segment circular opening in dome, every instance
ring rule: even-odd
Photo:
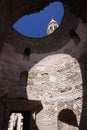
[[[40,12],[28,15],[26,15],[17,20],[14,24],[13,27],[16,31],[24,36],[36,38],[40,38],[51,34],[52,33],[58,28],[62,21],[62,19],[64,15],[64,7],[62,3],[60,2],[52,2],[54,3],[50,3],[50,5],[45,7],[43,11],[42,9]]]

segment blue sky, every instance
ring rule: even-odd
[[[15,23],[13,26],[13,28],[21,34],[28,37],[35,37],[33,38],[43,37],[47,35],[47,26],[53,16],[54,20],[55,20],[60,24],[64,14],[64,8],[62,3],[60,2],[52,2],[54,3],[49,3],[51,4],[43,9],[45,10],[41,10],[39,13],[29,14],[31,15],[26,15],[22,17],[17,21]]]

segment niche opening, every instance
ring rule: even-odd
[[[25,48],[23,56],[24,61],[25,60],[29,60],[30,54],[30,48]]]
[[[21,71],[20,78],[20,85],[23,86],[27,86],[28,73],[27,71],[23,71],[22,73]]]

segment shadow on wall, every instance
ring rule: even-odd
[[[21,98],[17,99],[3,99],[4,103],[5,110],[4,113],[4,118],[2,124],[2,128],[0,125],[1,130],[24,130],[28,129],[28,130],[32,129],[39,130],[39,129],[36,123],[36,116],[43,108],[43,107],[40,101],[36,101],[32,100],[20,99]],[[8,107],[5,107],[6,106]]]
[[[78,129],[79,125],[78,127],[76,116],[72,110],[68,109],[64,109],[59,113],[58,120],[58,127],[60,130],[62,129],[66,130],[69,126],[74,128],[74,127]],[[49,55],[44,55],[40,58],[36,61],[38,62],[32,64],[32,65],[28,70],[27,72],[26,70],[21,72],[20,75],[20,79],[19,83],[20,81],[20,86],[24,88],[25,92],[24,91],[25,95],[25,96],[23,97],[27,98],[27,94],[26,89],[28,77],[28,72],[30,69],[31,68],[37,63],[41,60],[47,56],[50,56],[50,53],[47,54]],[[30,48],[26,48],[24,49],[23,58],[24,62],[27,63],[26,61],[30,62],[29,61],[31,50]],[[80,42],[80,38],[79,37],[76,33],[75,31],[71,30],[70,35],[72,39],[73,37],[74,42],[78,44]],[[87,128],[85,129],[86,123],[86,121],[84,121],[84,112],[82,112],[82,115],[80,125],[80,130],[83,130],[82,128],[84,128],[84,130],[86,130],[87,130]],[[34,120],[33,119],[34,118],[32,118],[34,124],[34,125],[35,128],[36,126],[36,130],[39,130],[35,123],[34,122],[36,121]],[[85,108],[83,104],[83,106],[83,111],[85,111],[84,109],[86,108],[86,106]],[[85,123],[84,126],[82,125],[83,123],[81,122],[84,122]],[[22,98],[23,96],[22,94],[20,98]],[[65,54],[68,54],[69,55],[66,51]],[[83,103],[84,105],[84,101],[85,101],[84,99]],[[55,52],[54,53],[55,55]],[[84,87],[83,88],[84,90]]]
[[[37,127],[36,121],[33,117],[32,115],[32,129],[37,130],[39,130],[38,125]]]
[[[65,111],[65,109],[61,111],[58,117],[58,123],[59,121],[58,125],[60,126],[58,126],[60,130],[61,130],[61,127],[66,130],[65,128],[67,124],[71,126],[79,128],[78,127],[77,120],[75,115],[71,110],[67,109]],[[33,64],[28,68],[27,72],[26,70],[23,70],[20,74],[20,78],[19,82],[20,86],[24,88],[23,91],[23,92],[25,96],[21,95],[20,98],[20,99],[24,97],[27,98],[28,98],[27,95],[26,89],[28,77],[28,71],[37,63],[44,58],[51,55],[51,53],[46,54],[48,55],[44,55],[37,60],[36,63],[34,61]],[[79,127],[80,130],[87,130],[87,124],[86,126],[87,122],[87,109],[86,111],[87,105],[86,106],[87,102],[86,104],[87,100],[86,102],[87,99],[85,98],[84,97],[86,94],[86,90],[85,92],[86,88],[86,85],[84,83],[86,80],[83,75],[83,100],[82,112],[81,119]],[[29,61],[31,51],[30,48],[25,48],[24,50],[23,57],[24,63],[28,63],[25,61]],[[75,31],[71,30],[70,35],[72,39],[73,39],[76,44],[80,42],[80,38],[79,37],[76,33]],[[71,55],[67,52],[64,53],[69,55]],[[81,70],[83,71],[83,69],[81,66]],[[87,57],[86,60],[84,61],[87,61]],[[56,52],[52,53],[55,54],[55,53]],[[35,122],[35,121],[36,120],[32,121]],[[37,130],[39,129],[37,128],[36,128]],[[56,53],[57,55],[57,52]],[[86,70],[85,71],[86,73]]]
[[[87,78],[86,80],[87,77],[85,76],[84,75],[86,73],[87,73],[86,68],[87,67],[86,63],[87,64],[87,62],[85,63],[84,61],[84,63],[85,67],[81,66],[81,68],[83,75],[82,76],[83,80],[83,99],[82,112],[79,128],[81,130],[87,130],[87,101],[86,94],[87,96],[86,91],[87,87],[86,89],[87,83],[86,82]],[[68,124],[73,126],[78,127],[76,117],[74,113],[72,112],[70,112],[72,111],[68,109],[66,110],[62,110],[59,115],[58,117],[58,121]],[[21,72],[20,75],[20,84],[25,87],[25,89],[26,91],[27,79],[28,75],[27,77],[28,72],[25,70]],[[79,39],[77,35],[72,31],[70,34],[73,39],[73,36],[75,36],[78,41],[80,40]],[[68,113],[71,115],[72,119],[69,117],[67,117],[66,116],[66,113],[68,116]],[[25,58],[27,54],[28,56],[30,52],[26,53],[24,51]],[[25,90],[26,98],[27,98],[27,93],[26,92]],[[86,61],[87,61],[87,58],[85,59],[83,60]],[[35,65],[34,63],[31,67]],[[83,74],[83,69],[84,69],[84,73]],[[77,44],[78,42],[76,42],[76,39],[75,41]],[[41,59],[38,61],[37,61],[38,63]],[[1,111],[0,114],[1,115],[2,115]],[[63,117],[63,115],[64,117],[65,115],[64,120]],[[65,120],[65,116],[66,117],[67,118]],[[1,123],[1,118],[0,121]],[[42,58],[44,58],[43,56]],[[28,59],[27,57],[26,59]],[[2,108],[2,105],[1,106]]]
[[[59,130],[63,129],[66,130],[69,126],[71,129],[71,126],[73,130],[74,130],[75,127],[75,130],[84,130],[82,129],[87,130],[87,99],[86,97],[87,93],[86,95],[87,85],[87,53],[86,53],[82,54],[82,55],[79,61],[80,67],[82,73],[82,77],[83,85],[82,83],[83,87],[83,95],[82,110],[80,122],[78,125],[76,116],[72,110],[68,109],[64,109],[59,113],[58,118],[58,129],[61,129]],[[78,44],[80,41],[80,40],[79,36],[75,33],[74,34],[73,30],[70,32],[70,36],[71,34],[74,40],[74,42]],[[20,74],[27,75],[25,76],[26,78],[23,78],[22,82],[24,79],[25,79],[24,83],[26,80],[25,87],[27,84],[26,85],[27,81],[28,75],[27,71],[26,74],[23,74],[26,72]],[[29,57],[31,55],[26,55]],[[29,54],[30,54],[30,50],[29,49]],[[38,61],[37,61],[38,63],[41,59]],[[33,63],[32,68],[34,65]],[[43,56],[42,59],[44,58]],[[38,130],[38,128],[36,129]],[[67,52],[66,53],[67,55]]]
[[[81,69],[82,75],[83,85],[82,83],[83,87],[83,96],[82,107],[81,120],[80,118],[79,130],[87,130],[87,52],[84,52],[81,56],[79,62]]]

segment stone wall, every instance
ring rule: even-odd
[[[80,57],[83,52],[86,52],[87,32],[87,28],[86,24],[82,23],[82,21],[78,19],[78,22],[74,25],[76,26],[77,24],[77,27],[74,34],[73,33],[69,34],[72,28],[68,29],[68,36],[66,39],[67,42],[64,41],[64,46],[60,48],[61,47],[57,48],[57,43],[58,45],[59,41],[55,40],[55,38],[51,36],[51,40],[49,35],[49,42],[50,44],[48,44],[48,39],[37,39],[37,40],[29,38],[30,39],[23,37],[23,39],[22,40],[21,36],[16,33],[14,33],[9,37],[8,35],[8,40],[3,43],[3,46],[0,58],[0,97],[3,98],[10,98],[8,99],[16,98],[14,99],[20,98],[21,100],[24,98],[28,100],[41,101],[42,107],[44,108],[39,110],[39,113],[35,112],[35,120],[37,127],[33,128],[42,130],[46,129],[51,130],[75,130],[79,129],[79,125],[81,125],[81,130],[82,130],[82,127],[86,130],[83,126],[82,124],[86,118],[83,119],[81,116],[82,113],[85,108],[81,105],[86,103],[86,101],[81,97],[85,96],[83,94],[83,84],[81,70],[79,62]],[[63,120],[62,118],[66,115],[67,111],[70,112],[72,120]],[[30,48],[30,53],[26,59],[24,56],[24,51],[26,48]],[[5,111],[5,105],[2,103],[1,113],[3,111],[4,114],[3,107]],[[63,42],[65,35],[64,35],[62,40],[60,38],[60,45]],[[51,43],[55,45],[54,49],[50,48]],[[44,45],[44,41],[46,46],[48,46],[48,51],[45,49]],[[24,74],[24,78],[21,79],[21,74]],[[1,116],[0,122],[2,122],[3,118]],[[18,42],[21,45],[15,46],[15,44],[17,45]],[[22,79],[27,81],[24,81],[21,83]],[[13,39],[10,39],[12,35]],[[28,79],[27,80],[26,79],[28,75]],[[60,117],[61,113],[63,113],[62,116],[61,115]],[[85,123],[84,127],[85,125],[86,127],[86,121]],[[74,27],[73,24],[72,27]],[[27,42],[27,44],[24,43]],[[87,114],[87,112],[84,113]]]
[[[26,106],[24,102],[20,105],[24,98],[30,101],[30,99],[35,100],[35,101],[40,100],[44,109],[38,107],[38,113],[34,105],[35,111],[33,111],[33,115],[35,118],[34,122],[36,126],[33,128],[31,127],[32,130],[47,130],[45,129],[52,130],[76,130],[78,129],[83,130],[87,130],[87,105],[86,90],[87,88],[82,81],[82,78],[84,82],[84,76],[82,76],[81,71],[83,71],[79,64],[79,60],[82,53],[87,52],[87,25],[82,22],[87,22],[86,11],[87,13],[86,1],[76,0],[75,2],[68,0],[61,0],[64,2],[64,6],[66,9],[66,4],[70,10],[65,10],[65,16],[61,26],[50,36],[40,39],[25,38],[21,36],[14,31],[13,31],[7,36],[8,32],[9,28],[11,28],[12,24],[20,17],[28,13],[29,14],[40,11],[42,9],[47,5],[54,0],[38,0],[37,1],[33,0],[32,2],[28,0],[18,0],[20,1],[12,0],[14,1],[6,0],[1,0],[0,3],[0,130],[7,130],[8,120],[10,111],[16,109],[22,110],[26,110]],[[24,59],[23,52],[27,47],[31,49],[31,53],[29,57],[29,61]],[[24,80],[28,73],[27,86],[25,81],[25,83],[21,84],[21,74],[24,74]],[[14,99],[20,98],[20,101],[15,103],[13,101],[8,103],[8,97],[10,101],[13,97]],[[69,13],[71,11],[76,15],[83,19],[82,21],[77,18]],[[36,103],[31,101],[33,103],[28,103],[29,107],[28,110]],[[71,118],[66,120],[67,111]],[[2,45],[3,42],[3,47]]]

